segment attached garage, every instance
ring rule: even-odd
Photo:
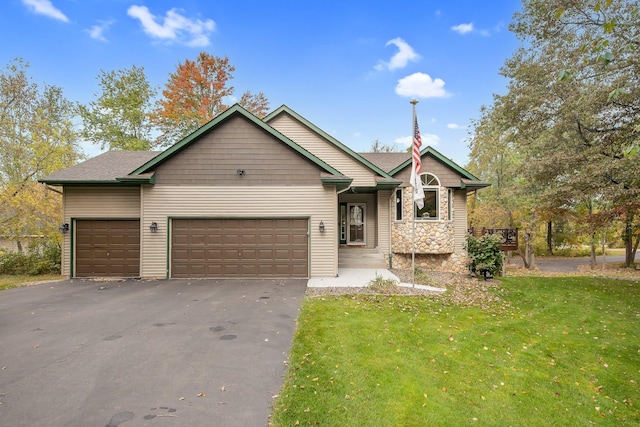
[[[171,277],[178,278],[255,277],[308,277],[308,219],[302,218],[206,219],[191,218],[187,219],[173,219],[171,225]]]
[[[140,220],[76,220],[75,225],[75,277],[140,277]]]

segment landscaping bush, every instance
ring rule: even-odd
[[[9,251],[0,255],[0,274],[13,275],[30,275],[53,274],[59,274],[61,269],[61,249],[58,243],[50,241],[43,244],[30,246],[27,252],[17,252]]]
[[[397,293],[398,285],[396,281],[392,279],[387,279],[383,278],[383,276],[376,274],[375,279],[369,282],[369,288],[376,292],[380,293],[389,294]]]
[[[501,272],[504,261],[504,254],[499,250],[503,239],[500,234],[487,234],[477,238],[472,235],[468,235],[465,247],[468,254],[468,265],[470,272],[479,278],[482,276],[487,277],[487,274],[496,275]]]

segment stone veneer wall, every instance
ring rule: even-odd
[[[440,219],[431,221],[415,221],[415,267],[427,270],[437,270],[462,273],[467,273],[466,261],[467,255],[465,251],[455,251],[455,238],[453,216],[456,211],[452,212],[452,220],[448,220],[448,189],[441,186],[439,195],[440,207]],[[392,221],[392,268],[411,269],[412,239],[412,223],[411,218],[413,214],[412,197],[412,187],[405,187],[403,191],[403,221]],[[391,199],[391,211],[395,213],[395,198]]]

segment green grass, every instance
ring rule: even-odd
[[[31,284],[34,282],[49,281],[60,280],[62,276],[58,275],[39,275],[35,276],[25,275],[0,275],[0,290],[2,290],[24,286]]]
[[[596,425],[640,425],[640,282],[581,277],[517,277],[503,279],[497,291],[504,302],[487,309],[447,305],[427,297],[355,296],[308,298],[303,302],[284,386],[275,404],[270,426],[437,426],[484,425],[515,426]]]

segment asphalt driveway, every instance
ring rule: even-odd
[[[295,322],[306,285],[306,280],[173,280],[109,282],[66,281],[8,290],[0,292],[0,426],[266,426],[274,395],[279,393],[295,326]]]

